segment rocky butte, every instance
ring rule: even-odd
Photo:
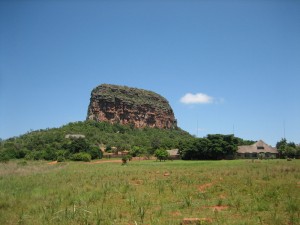
[[[136,128],[153,127],[165,129],[168,129],[177,127],[177,123],[172,109],[166,99],[158,94],[151,91],[135,88],[131,88],[126,86],[122,86],[106,84],[102,84],[93,89],[91,93],[90,103],[88,109],[87,120],[106,121],[112,123],[129,124],[133,124]]]

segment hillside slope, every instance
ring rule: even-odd
[[[173,129],[167,129],[147,128],[139,129],[129,125],[113,124],[107,122],[86,121],[82,122],[78,122],[70,123],[59,128],[55,128],[33,131],[20,136],[1,141],[0,152],[6,152],[10,158],[22,158],[33,153],[36,155],[36,159],[42,158],[51,159],[51,157],[43,157],[46,155],[53,155],[60,151],[63,151],[69,149],[73,138],[66,138],[66,135],[75,134],[84,135],[85,144],[99,149],[100,146],[109,147],[113,146],[120,150],[129,150],[135,147],[144,148],[147,152],[152,153],[159,148],[168,149],[177,148],[180,143],[193,139],[193,137],[188,133],[179,128]]]

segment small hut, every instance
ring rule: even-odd
[[[179,149],[170,149],[172,150],[167,150],[167,151],[169,155],[169,159],[173,159],[171,160],[176,159],[180,159]]]

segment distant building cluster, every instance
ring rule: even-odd
[[[66,137],[65,138],[69,139],[70,138],[75,138],[76,139],[81,138],[85,138],[85,135],[79,134],[68,134],[64,136]]]

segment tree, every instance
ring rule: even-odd
[[[161,160],[166,161],[164,160],[168,159],[169,155],[167,151],[162,149],[157,149],[155,152],[155,158],[156,156],[158,160],[163,161]]]
[[[184,142],[179,142],[179,150],[181,155],[183,159],[193,160],[198,159],[222,159],[226,158],[229,159],[233,159],[237,150],[237,145],[243,140],[237,138],[231,135],[212,134],[214,135],[209,135],[205,138],[197,138]]]
[[[8,156],[7,152],[2,151],[1,153],[0,151],[0,163],[7,163],[10,159],[9,154]]]
[[[286,142],[288,141],[284,138],[277,142],[276,147],[278,150],[281,158],[288,157],[290,158],[297,157],[298,153],[297,147],[295,143],[293,142]]]
[[[124,155],[122,158],[122,165],[128,164],[126,163],[130,160],[130,156],[128,155]]]
[[[296,148],[296,158],[299,158],[300,156],[300,145],[297,145]]]
[[[84,138],[74,138],[70,144],[68,145],[68,149],[71,153],[75,154],[73,153],[85,152],[89,152],[90,148],[90,146]]]
[[[211,141],[211,147],[210,145],[211,155],[212,159],[223,159],[228,157],[233,158],[235,153],[236,153],[237,149],[238,140],[233,136],[235,135],[229,135],[215,134],[213,135],[209,135],[208,134],[207,139]]]
[[[294,158],[296,156],[296,152],[297,152],[296,148],[288,145],[289,146],[286,146],[284,153],[285,156],[289,158]]]
[[[91,155],[89,153],[83,152],[78,152],[80,153],[76,153],[72,155],[72,160],[77,161],[83,161],[87,162],[91,161]]]
[[[133,146],[130,150],[130,155],[134,157],[138,157],[146,153],[146,149],[142,147],[138,146]]]
[[[94,146],[90,147],[90,148],[88,152],[91,156],[92,161],[94,159],[101,159],[103,157],[103,153],[102,152],[98,147]]]

